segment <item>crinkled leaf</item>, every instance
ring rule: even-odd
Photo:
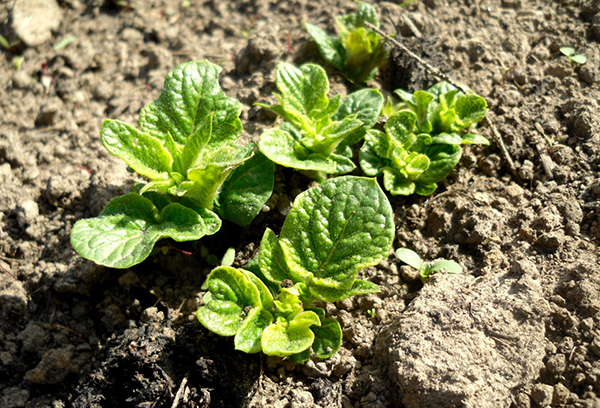
[[[459,162],[462,152],[460,146],[444,145],[431,145],[426,149],[425,153],[429,158],[431,162],[429,168],[418,177],[418,182],[422,184],[431,184],[443,180],[447,175]]]
[[[459,130],[472,124],[477,123],[484,118],[488,110],[486,101],[482,97],[475,94],[461,95],[457,100],[454,107],[457,115],[457,124],[460,128]]]
[[[262,306],[265,310],[272,310],[274,305],[273,304],[274,299],[270,291],[266,285],[259,277],[249,270],[239,269],[237,270],[244,273],[249,280],[256,286],[259,291],[260,298]]]
[[[300,194],[296,199],[295,204],[286,219],[280,234],[280,242],[284,250],[289,268],[302,276],[315,275],[310,285],[342,289],[349,289],[354,281],[357,271],[365,267],[375,265],[387,256],[394,236],[394,228],[391,207],[386,197],[377,184],[375,179],[348,177],[339,177],[325,182]]]
[[[268,200],[272,193],[274,184],[274,163],[258,151],[252,158],[245,162],[233,172],[231,176],[225,181],[220,191],[217,201],[218,214],[225,219],[232,221],[242,226],[248,225],[261,210],[264,203]]]
[[[234,339],[235,349],[250,353],[255,353],[261,351],[261,341],[264,330],[273,323],[274,317],[269,311],[262,307],[258,307],[250,309],[250,310],[239,327]]]
[[[237,332],[240,326],[243,321],[241,317],[243,310],[239,305],[232,301],[215,299],[211,299],[206,305],[199,308],[196,313],[197,318],[206,328],[215,333],[222,336],[234,336]]]
[[[259,289],[255,286],[245,273],[236,269],[231,267],[221,266],[213,270],[207,278],[206,283],[207,287],[211,294],[215,299],[231,301],[243,308],[249,306],[256,307],[261,306],[260,293]]]
[[[423,265],[423,261],[417,253],[407,248],[400,248],[396,250],[396,255],[401,261],[414,268],[420,270]]]
[[[437,184],[435,183],[428,184],[416,183],[415,189],[415,193],[423,196],[427,196],[432,194],[437,188]]]
[[[387,158],[387,153],[389,149],[389,136],[383,132],[371,129],[365,134],[365,141],[359,152],[359,160],[361,168],[367,176],[375,177],[381,175],[384,167],[389,166],[389,161]]]
[[[171,238],[177,241],[186,241],[199,239],[206,235],[214,234],[220,227],[221,223],[217,216],[209,210],[205,210],[200,214],[178,203],[172,203],[164,207],[160,213],[149,199],[134,192],[111,200],[105,207],[98,217],[80,220],[75,224],[71,233],[71,244],[80,255],[97,263],[115,268],[128,268],[143,261],[151,252],[156,242],[164,238]]]
[[[455,133],[441,133],[432,137],[432,144],[440,144],[459,145],[463,143],[463,138],[459,135]]]
[[[211,147],[235,143],[241,133],[242,128],[239,116],[241,112],[241,103],[235,99],[227,97],[221,89],[217,79],[222,69],[206,60],[200,62],[189,62],[180,65],[170,72],[165,79],[163,88],[159,97],[152,103],[144,108],[140,114],[139,127],[143,131],[162,141],[166,140],[169,133],[179,145],[185,145],[187,140],[205,120],[213,112]]]
[[[319,110],[325,108],[328,104],[327,94],[329,90],[329,81],[324,69],[315,64],[304,64],[300,69],[289,63],[279,63],[276,69],[276,83],[278,88],[281,92],[282,104],[285,110],[289,107],[309,115],[315,109]]]
[[[299,353],[305,350],[311,346],[314,340],[314,335],[309,326],[316,325],[320,325],[320,321],[318,315],[311,311],[305,311],[295,316],[292,320],[288,321],[282,318],[278,318],[276,322],[268,327],[263,331],[261,343],[263,352],[268,355],[287,356]]]
[[[350,135],[342,142],[342,146],[350,146],[359,142],[363,137],[366,131],[374,126],[378,119],[384,102],[383,96],[378,90],[372,89],[362,89],[348,95],[341,104],[337,113],[333,116],[333,120],[341,120],[351,115],[356,115],[356,119],[362,122],[362,127]]]
[[[411,147],[407,143],[413,131],[417,118],[416,114],[410,111],[404,110],[396,113],[389,118],[386,123],[385,126],[386,133],[394,140],[406,148]]]
[[[197,318],[204,326],[213,332],[225,336],[232,336],[236,334],[246,316],[242,315],[246,308],[258,308],[262,306],[259,290],[245,273],[234,268],[222,266],[215,269],[208,276],[205,284],[210,293],[210,297],[205,297],[207,304],[198,309]]]
[[[122,159],[133,169],[139,174],[147,177],[151,179],[166,178],[168,172],[172,171],[173,159],[167,150],[165,150],[161,142],[150,135],[136,129],[128,124],[115,120],[106,120],[103,124],[101,130],[101,137],[104,147],[113,155]]]
[[[471,133],[469,133],[462,136],[462,144],[479,145],[484,145],[489,146],[490,144],[489,140],[485,137],[483,135]]]
[[[252,156],[252,148],[249,146],[225,146],[220,149],[207,155],[203,158],[202,167],[193,168],[189,170],[187,176],[190,181],[180,184],[177,191],[171,192],[178,196],[185,196],[193,200],[203,207],[211,209],[223,184],[232,172],[234,170]]]
[[[301,281],[307,274],[299,274],[289,268],[286,260],[285,255],[278,238],[272,230],[267,227],[261,241],[258,261],[261,272],[267,280],[279,286],[284,279],[289,279],[295,282]]]
[[[312,154],[297,141],[293,138],[291,133],[281,129],[277,128],[267,130],[261,134],[258,145],[261,152],[272,161],[285,167],[295,168],[301,170],[310,170],[332,174],[342,173],[350,167],[350,171],[355,167],[351,160],[343,156],[332,154],[327,155],[323,154]]]
[[[404,176],[397,170],[391,167],[386,167],[382,169],[383,173],[383,180],[384,188],[389,191],[393,195],[409,195],[415,193],[415,185],[414,181],[408,179]]]
[[[339,322],[333,318],[325,318],[321,317],[321,326],[312,326],[311,329],[315,336],[312,348],[318,358],[327,359],[337,352],[341,346],[342,338],[342,331]]]

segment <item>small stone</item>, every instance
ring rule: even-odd
[[[402,265],[400,268],[401,275],[403,280],[406,282],[411,282],[416,280],[420,278],[420,274],[418,270],[410,266],[406,265]]]
[[[12,81],[13,88],[18,89],[27,89],[30,85],[32,81],[31,77],[24,71],[20,70],[15,72],[13,76]]]
[[[552,356],[548,359],[547,364],[546,364],[549,371],[555,374],[559,374],[565,371],[566,367],[566,356],[563,354],[557,354],[553,356]]]
[[[597,355],[599,358],[600,356],[600,335],[597,335],[589,346],[591,351]]]
[[[564,385],[561,383],[559,383],[554,386],[553,403],[554,404],[559,405],[563,405],[567,404],[569,399],[570,393],[569,389]]]
[[[53,30],[57,30],[63,17],[63,13],[56,1],[57,0],[15,0],[12,7],[11,16],[12,28],[17,36],[28,46],[37,46],[51,39]]]
[[[40,384],[57,384],[63,381],[69,373],[74,370],[72,362],[75,346],[70,345],[65,347],[57,349],[52,349],[45,353],[41,360],[36,367],[25,374],[25,379],[31,383]]]
[[[537,404],[541,406],[545,406],[549,405],[552,401],[553,394],[555,389],[550,385],[539,383],[534,386],[531,392],[531,397]]]
[[[10,387],[5,389],[2,397],[0,406],[4,408],[19,408],[24,407],[28,400],[29,400],[30,394],[27,389],[21,389],[17,387]]]
[[[35,201],[31,200],[26,200],[20,204],[17,208],[17,220],[20,226],[24,227],[32,224],[39,215],[39,209],[38,205]]]
[[[591,24],[592,33],[597,41],[600,41],[600,13],[597,13],[593,18]]]

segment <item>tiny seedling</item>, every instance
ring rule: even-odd
[[[396,256],[403,262],[415,269],[419,271],[421,279],[424,283],[428,281],[430,274],[441,271],[445,271],[449,274],[461,274],[463,271],[461,266],[456,262],[444,259],[436,261],[432,263],[424,262],[416,252],[406,248],[400,248],[396,250]]]
[[[286,167],[327,174],[342,174],[350,172],[356,167],[352,160],[352,151],[351,146],[363,139],[366,130],[372,127],[376,122],[383,104],[383,97],[379,91],[372,89],[363,89],[349,95],[343,99],[339,95],[328,99],[329,82],[326,72],[322,67],[314,64],[306,64],[298,68],[288,63],[280,63],[276,69],[276,86],[282,94],[276,94],[280,104],[276,105],[256,104],[280,115],[285,120],[281,126],[267,130],[260,136],[258,144],[260,151],[272,161]]]
[[[220,267],[213,270],[205,283],[204,305],[197,312],[197,318],[209,330],[223,336],[234,336],[235,348],[248,353],[263,351],[266,355],[289,356],[295,361],[304,362],[310,357],[311,349],[318,358],[329,358],[340,348],[342,336],[341,327],[336,319],[327,316],[323,309],[313,306],[313,301],[335,302],[356,295],[378,292],[380,287],[368,281],[355,279],[359,270],[379,263],[389,254],[394,236],[393,213],[388,200],[374,179],[345,176],[329,180],[300,194],[285,221],[278,238],[270,228],[266,230],[261,243],[258,257],[249,262],[244,269]]]
[[[387,59],[387,54],[383,37],[369,29],[365,28],[364,23],[367,22],[378,28],[380,24],[376,10],[369,4],[357,1],[358,9],[356,13],[352,13],[346,16],[337,16],[335,21],[340,36],[329,36],[325,31],[310,23],[305,24],[306,29],[317,44],[324,59],[341,72],[351,81],[356,84],[360,84],[373,78],[378,69]]]
[[[573,47],[569,47],[565,46],[566,47],[561,47],[559,50],[562,54],[568,57],[570,61],[576,64],[581,65],[586,64],[587,60],[586,56],[582,54],[575,54],[575,50]]]
[[[470,127],[483,119],[487,111],[487,104],[483,98],[473,93],[463,94],[448,83],[442,82],[424,91],[417,91],[413,94],[400,90],[395,91],[404,100],[404,107],[389,117],[384,126],[385,132],[373,129],[367,131],[364,144],[359,153],[359,159],[362,170],[368,176],[383,176],[384,187],[394,195],[409,195],[415,193],[422,195],[430,195],[436,190],[438,182],[444,179],[459,161],[462,153],[460,145],[467,144],[489,144],[488,140],[483,136],[469,132]]]
[[[97,218],[78,220],[71,233],[71,244],[80,255],[97,263],[116,268],[126,268],[141,262],[150,254],[155,243],[162,238],[171,238],[178,242],[196,240],[206,235],[212,235],[220,229],[221,217],[242,225],[248,224],[260,210],[272,192],[275,166],[261,154],[253,154],[252,145],[241,146],[237,144],[242,128],[240,119],[241,105],[238,101],[225,95],[219,86],[218,78],[221,68],[207,61],[183,63],[167,75],[160,97],[141,110],[138,128],[117,120],[106,120],[101,129],[102,144],[110,153],[122,159],[138,174],[151,179],[149,183],[136,185],[134,192],[112,199]]]

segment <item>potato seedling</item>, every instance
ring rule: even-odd
[[[286,167],[327,174],[346,174],[356,167],[352,160],[352,145],[362,140],[366,131],[375,124],[383,104],[383,97],[379,91],[372,89],[365,89],[352,93],[342,100],[340,95],[328,99],[329,82],[326,72],[322,67],[314,64],[306,64],[298,68],[288,63],[280,63],[276,69],[276,84],[281,94],[277,94],[280,104],[276,105],[256,104],[280,115],[285,120],[281,126],[266,131],[260,136],[258,144],[260,151],[274,162]]]
[[[329,36],[325,31],[310,23],[305,24],[306,29],[317,44],[324,59],[341,72],[351,81],[357,85],[372,79],[380,66],[387,60],[387,53],[382,36],[364,27],[364,23],[368,22],[378,28],[380,24],[376,11],[371,5],[358,1],[358,9],[356,13],[352,13],[346,16],[337,16],[335,22],[340,36]]]
[[[468,132],[470,126],[482,120],[487,112],[487,104],[483,98],[475,94],[463,94],[448,83],[442,82],[424,91],[417,91],[413,94],[400,90],[395,91],[404,100],[404,107],[389,117],[384,127],[384,132],[373,129],[367,131],[364,144],[360,151],[359,159],[362,170],[368,176],[383,176],[384,187],[394,195],[409,195],[415,193],[422,195],[430,195],[436,190],[438,182],[444,179],[460,160],[462,144],[490,144],[484,136]]]
[[[396,250],[396,256],[403,262],[419,271],[420,277],[424,284],[432,273],[438,272],[443,270],[450,274],[459,274],[463,272],[462,267],[457,263],[453,261],[443,259],[432,263],[424,262],[416,252],[406,248],[401,248]]]
[[[117,120],[105,120],[101,130],[102,143],[110,153],[124,160],[134,172],[151,180],[146,184],[138,185],[134,192],[112,199],[97,218],[79,220],[74,226],[71,235],[71,243],[80,255],[97,263],[116,268],[126,268],[141,262],[150,254],[155,243],[162,238],[171,238],[177,241],[197,240],[204,236],[216,233],[222,224],[219,216],[242,225],[248,224],[260,210],[272,192],[274,165],[261,154],[254,154],[252,145],[241,146],[237,144],[242,128],[240,119],[241,105],[238,101],[225,95],[219,86],[218,78],[221,68],[207,61],[183,63],[168,74],[159,98],[141,110],[138,128]]]
[[[356,278],[358,271],[366,267],[376,265],[389,254],[394,236],[393,212],[387,198],[374,179],[345,176],[329,180],[300,194],[285,221],[278,238],[272,230],[267,229],[262,239],[258,257],[247,264],[245,269],[222,267],[213,269],[204,286],[209,290],[204,297],[204,305],[197,312],[197,318],[209,330],[223,336],[234,336],[235,348],[248,353],[263,351],[266,355],[289,356],[299,363],[309,358],[311,349],[318,358],[328,358],[340,348],[342,336],[340,325],[334,318],[327,317],[324,310],[312,305],[314,300],[334,302],[356,295],[378,292],[380,288],[376,284]]]

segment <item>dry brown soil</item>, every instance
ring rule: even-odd
[[[137,178],[102,148],[98,131],[105,117],[135,123],[141,108],[158,96],[165,74],[182,61],[208,59],[223,66],[222,88],[243,103],[244,138],[254,140],[275,119],[252,103],[268,99],[274,89],[274,68],[278,61],[324,63],[302,25],[306,20],[333,31],[333,16],[355,9],[353,1],[263,0],[189,0],[133,0],[129,3],[106,0],[4,0],[0,2],[0,33],[16,45],[0,51],[0,407],[369,407],[600,407],[600,276],[598,256],[600,233],[600,73],[600,1],[584,0],[422,0],[403,7],[391,2],[376,2],[385,29],[425,59],[486,98],[491,109],[489,114],[514,163],[511,167],[488,123],[480,128],[493,141],[491,146],[466,148],[460,164],[432,197],[391,198],[398,228],[394,247],[411,247],[428,260],[442,257],[459,261],[467,272],[463,275],[436,275],[425,286],[393,256],[361,275],[381,285],[381,293],[327,305],[327,312],[342,323],[344,347],[332,359],[297,365],[285,359],[236,353],[230,340],[208,333],[192,316],[202,297],[201,285],[210,268],[205,259],[171,250],[128,270],[110,270],[81,259],[69,245],[69,232],[76,219],[97,215],[109,199],[126,191]],[[306,180],[280,168],[271,208],[244,229],[227,224],[219,234],[202,240],[201,246],[220,258],[228,247],[236,248],[236,266],[242,266],[254,253],[265,227],[279,229],[295,190],[306,188]],[[388,92],[400,87],[413,91],[433,83],[434,77],[405,55],[393,51],[390,65],[370,85]],[[559,47],[569,45],[587,57],[586,65],[577,65],[559,53]],[[352,91],[345,79],[328,66],[333,94]],[[75,40],[60,50],[53,47],[71,34]],[[180,244],[178,249],[193,250],[200,245]]]

